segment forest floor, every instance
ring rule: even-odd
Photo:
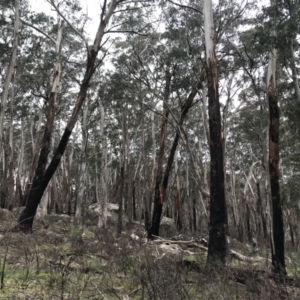
[[[108,299],[173,299],[213,299],[217,300],[226,299],[230,300],[237,299],[300,299],[300,282],[298,274],[300,270],[300,255],[292,252],[287,254],[287,267],[289,278],[285,283],[273,277],[270,271],[270,263],[262,250],[259,255],[266,258],[259,262],[247,262],[233,257],[226,269],[211,270],[207,268],[205,246],[191,236],[182,236],[167,240],[160,239],[152,242],[148,242],[134,234],[135,227],[143,228],[137,224],[119,236],[112,230],[100,230],[94,227],[75,226],[71,224],[67,225],[63,223],[52,224],[46,229],[40,224],[36,224],[34,232],[30,234],[14,233],[9,231],[11,225],[0,222],[0,299]],[[247,246],[234,242],[235,251],[247,255]]]

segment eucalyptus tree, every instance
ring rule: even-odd
[[[221,120],[219,99],[217,61],[215,51],[215,39],[213,13],[211,0],[205,0],[203,9],[204,19],[204,28],[206,52],[206,68],[208,92],[208,99],[210,142],[210,213],[209,234],[208,257],[207,256],[208,262],[214,262],[218,261],[225,263],[228,255],[227,226],[227,209],[225,195],[225,184],[222,142],[221,139]]]
[[[110,19],[120,2],[116,1],[112,1],[108,6],[107,2],[102,9],[99,25],[94,42],[90,47],[87,41],[83,35],[66,17],[60,10],[56,2],[51,0],[51,4],[62,18],[82,40],[86,48],[86,66],[84,75],[80,82],[80,86],[76,101],[70,118],[67,123],[67,125],[56,149],[49,165],[41,177],[36,178],[33,182],[28,197],[26,207],[22,213],[19,220],[18,228],[25,232],[31,231],[34,218],[38,206],[46,188],[57,168],[65,151],[66,147],[79,115],[80,110],[85,100],[89,87],[89,83],[95,70],[99,64],[99,60],[97,58],[98,53],[103,45],[103,38],[105,31]]]
[[[152,222],[147,221],[149,207],[145,204],[145,221],[148,232],[148,236],[159,235],[159,228],[163,210],[171,170],[179,140],[182,135],[182,126],[187,113],[192,106],[193,100],[197,94],[197,90],[201,85],[199,62],[196,62],[196,57],[191,51],[192,46],[196,48],[195,44],[199,43],[199,39],[195,32],[199,31],[199,28],[192,25],[193,22],[188,17],[188,12],[178,12],[170,5],[163,6],[163,15],[165,16],[166,30],[158,33],[152,34],[145,38],[138,37],[134,43],[140,40],[144,45],[140,51],[137,44],[132,44],[133,52],[133,56],[127,66],[131,72],[133,77],[140,81],[143,85],[153,97],[162,102],[162,109],[160,113],[162,116],[158,146],[157,161],[155,158],[155,154],[151,154],[153,158],[152,170],[156,164],[156,176],[152,171],[150,189],[148,194],[150,199],[153,190],[154,194],[152,218]],[[173,133],[167,134],[168,126],[170,129],[175,128],[174,138],[171,138]],[[158,113],[160,108],[150,103],[150,107]],[[167,143],[171,143],[171,148],[169,153],[166,152]],[[155,142],[153,139],[153,149],[155,149]],[[164,165],[165,159],[167,163],[165,168]],[[151,56],[155,59],[149,60]],[[186,103],[182,100],[186,98]]]
[[[1,153],[8,153],[2,150],[7,148],[3,143],[4,127],[4,118],[7,104],[8,100],[9,92],[16,66],[17,60],[17,54],[19,43],[19,34],[20,20],[19,13],[20,5],[18,0],[15,0],[14,5],[14,27],[13,31],[14,33],[12,45],[12,50],[10,58],[8,67],[7,67],[1,95],[0,114],[0,156],[3,163],[4,168],[3,172],[1,188],[1,207],[8,207],[6,202],[7,186],[7,176],[8,162],[4,161],[6,157]],[[10,178],[12,181],[12,151],[13,153],[12,144],[12,117],[10,126],[11,128],[10,140],[9,145],[6,146],[9,148],[10,163]],[[14,99],[10,99],[11,103],[12,103]],[[14,93],[11,94],[14,96]]]
[[[235,153],[240,156],[239,160],[249,166],[256,161],[260,161],[253,169],[253,177],[249,182],[253,200],[252,206],[259,214],[252,214],[254,219],[252,225],[258,236],[263,232],[266,243],[272,238],[272,255],[275,272],[285,274],[284,259],[284,245],[285,241],[284,234],[285,230],[283,220],[284,216],[283,209],[289,205],[284,200],[290,201],[288,183],[291,177],[291,162],[295,159],[294,152],[291,147],[290,140],[295,145],[298,141],[289,135],[298,131],[292,124],[292,115],[296,115],[295,109],[290,110],[297,97],[295,81],[292,70],[293,66],[290,48],[290,37],[295,34],[295,28],[291,25],[286,8],[286,2],[275,2],[271,6],[267,7],[261,12],[257,12],[256,19],[249,19],[249,28],[239,34],[239,46],[233,46],[233,50],[244,72],[245,87],[240,95],[247,105],[240,114],[242,123],[238,122],[239,137],[234,139],[242,144],[246,143],[248,150],[241,152],[237,147]],[[291,229],[291,236],[294,232],[293,226],[290,222],[292,218],[287,221]],[[281,128],[279,128],[279,116],[284,115],[281,119]],[[279,182],[283,188],[283,192],[279,192]],[[279,152],[281,156],[281,163],[279,164]],[[281,169],[281,177],[279,173],[279,165]],[[280,148],[278,146],[280,133]],[[269,191],[269,177],[271,186]],[[277,259],[274,251],[278,253]],[[281,66],[276,68],[276,64]],[[258,99],[254,103],[253,99]]]
[[[282,203],[280,195],[280,188],[279,181],[280,177],[279,164],[279,139],[280,117],[280,113],[276,91],[276,75],[277,51],[276,47],[274,44],[269,55],[269,59],[266,84],[267,88],[267,98],[269,106],[269,165],[270,185],[272,204],[272,215],[273,219],[272,226],[272,261],[275,272],[286,276],[285,263],[285,239],[283,219]],[[275,41],[277,32],[276,26],[278,21],[278,15],[279,9],[277,1],[271,1],[271,13],[272,27],[271,36]]]

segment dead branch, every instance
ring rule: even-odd
[[[202,245],[203,241],[197,241],[193,239],[185,241],[183,240],[167,240],[160,237],[156,237],[159,238],[148,243],[155,244],[156,244],[177,245],[179,245],[177,246],[183,245],[189,248],[196,248],[207,251],[208,249],[206,246]],[[244,255],[234,250],[230,250],[230,253],[231,257],[244,262],[254,263],[269,262],[270,262],[270,259],[258,256],[253,257]]]

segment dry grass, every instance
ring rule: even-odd
[[[133,240],[129,234],[116,235],[114,231],[100,230],[93,228],[53,225],[46,230],[38,226],[32,235],[24,235],[20,233],[11,233],[2,226],[3,231],[0,242],[0,282],[1,288],[0,299],[156,299],[218,299],[273,299],[300,299],[300,291],[296,282],[287,284],[277,283],[269,277],[269,273],[252,266],[234,261],[225,269],[221,268],[210,269],[205,265],[205,255],[200,253],[196,257],[185,259],[181,256],[174,256],[170,254],[163,254],[157,250],[157,246],[146,245],[140,240]],[[294,262],[298,257],[293,257]],[[289,267],[293,269],[292,263]]]

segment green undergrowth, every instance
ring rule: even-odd
[[[242,299],[300,299],[299,288],[276,284],[263,273],[258,273],[264,267],[234,260],[231,261],[226,269],[209,270],[206,265],[206,253],[174,255],[161,252],[157,244],[146,244],[141,240],[132,240],[129,233],[118,235],[112,230],[101,230],[92,227],[51,225],[46,230],[40,225],[30,236],[19,233],[4,232],[0,241],[0,299],[132,299],[170,299],[174,300],[181,299]],[[295,253],[290,253],[289,258],[292,263],[287,265],[289,274],[297,275],[299,270],[299,255]]]

